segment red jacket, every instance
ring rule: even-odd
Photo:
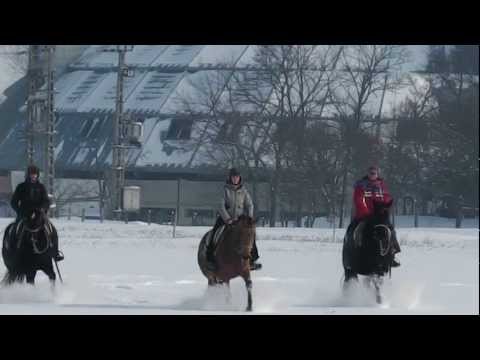
[[[370,181],[367,176],[361,179],[362,180],[357,181],[354,187],[353,204],[354,202],[355,213],[354,217],[356,220],[360,220],[368,216],[373,214],[374,208],[374,201],[386,204],[391,203],[393,200],[386,187],[383,179],[379,178],[374,181]]]

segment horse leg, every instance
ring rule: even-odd
[[[7,269],[7,273],[6,273],[2,282],[6,284],[7,286],[11,286],[15,281],[17,281],[18,276],[15,272],[8,270]]]
[[[350,289],[350,286],[352,282],[352,281],[357,282],[358,282],[358,275],[352,270],[344,268],[344,280],[342,290],[345,296]]]
[[[344,268],[344,284],[346,284],[353,280],[357,281],[358,283],[358,276],[353,270]]]
[[[26,280],[27,284],[29,284],[33,286],[35,285],[36,270],[31,270],[33,271],[28,271],[26,274]]]
[[[372,281],[371,277],[368,276],[364,278],[363,283],[364,287],[368,289],[371,288]]]
[[[252,312],[252,281],[250,277],[250,274],[248,274],[244,279],[247,291],[247,306],[246,311],[250,312],[251,310]]]
[[[381,286],[383,282],[383,278],[377,275],[373,278],[373,282],[375,289],[375,295],[377,304],[381,304],[382,302],[381,290]]]
[[[229,280],[225,282],[226,292],[227,290],[226,297],[226,301],[229,306],[231,304],[232,296],[230,286]]]
[[[53,266],[52,262],[49,258],[49,262],[45,264],[45,265],[42,269],[43,272],[48,276],[50,283],[51,290],[52,292],[55,290],[56,276]]]

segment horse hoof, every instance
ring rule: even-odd
[[[376,297],[376,303],[378,304],[382,304],[382,297],[378,295]]]
[[[252,312],[252,307],[247,307],[246,310],[246,312]]]

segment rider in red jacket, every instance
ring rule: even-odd
[[[374,210],[374,203],[377,202],[387,205],[392,205],[393,200],[387,189],[385,184],[382,178],[378,177],[378,169],[373,166],[369,168],[368,175],[355,183],[354,190],[353,200],[355,208],[355,214],[354,219],[361,220],[373,214]]]
[[[354,190],[353,200],[355,211],[354,218],[347,231],[349,234],[353,233],[354,229],[360,222],[373,214],[374,210],[374,203],[382,203],[389,206],[393,203],[393,198],[389,193],[383,179],[379,177],[379,169],[375,166],[370,166],[368,169],[368,174],[360,180],[355,183]],[[393,254],[400,252],[400,249],[393,226],[389,224],[392,230]],[[392,265],[394,267],[401,265],[394,258]]]

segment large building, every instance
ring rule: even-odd
[[[125,81],[124,92],[124,112],[143,124],[143,133],[139,147],[130,149],[128,153],[126,184],[141,186],[142,219],[150,211],[154,221],[167,222],[173,210],[178,210],[180,224],[212,224],[219,203],[226,169],[230,164],[219,167],[203,155],[201,143],[193,143],[193,138],[204,130],[185,117],[183,101],[208,72],[219,71],[229,72],[232,68],[255,72],[251,64],[256,46],[247,45],[136,45],[126,56],[126,62],[133,72]],[[56,175],[67,189],[67,179],[75,179],[76,187],[81,179],[90,184],[79,199],[94,199],[99,193],[90,185],[112,165],[112,126],[115,109],[115,97],[117,73],[117,53],[105,51],[112,46],[89,46],[63,50],[55,86],[56,132]],[[5,91],[5,100],[0,106],[0,175],[7,176],[13,171],[22,171],[26,165],[24,140],[26,79],[22,78]],[[257,214],[267,213],[269,206],[268,185],[260,182],[255,190]],[[413,62],[408,64],[406,71],[412,70],[422,62],[419,48]],[[392,101],[392,95],[387,95],[386,104]],[[37,148],[37,157],[42,154]]]

